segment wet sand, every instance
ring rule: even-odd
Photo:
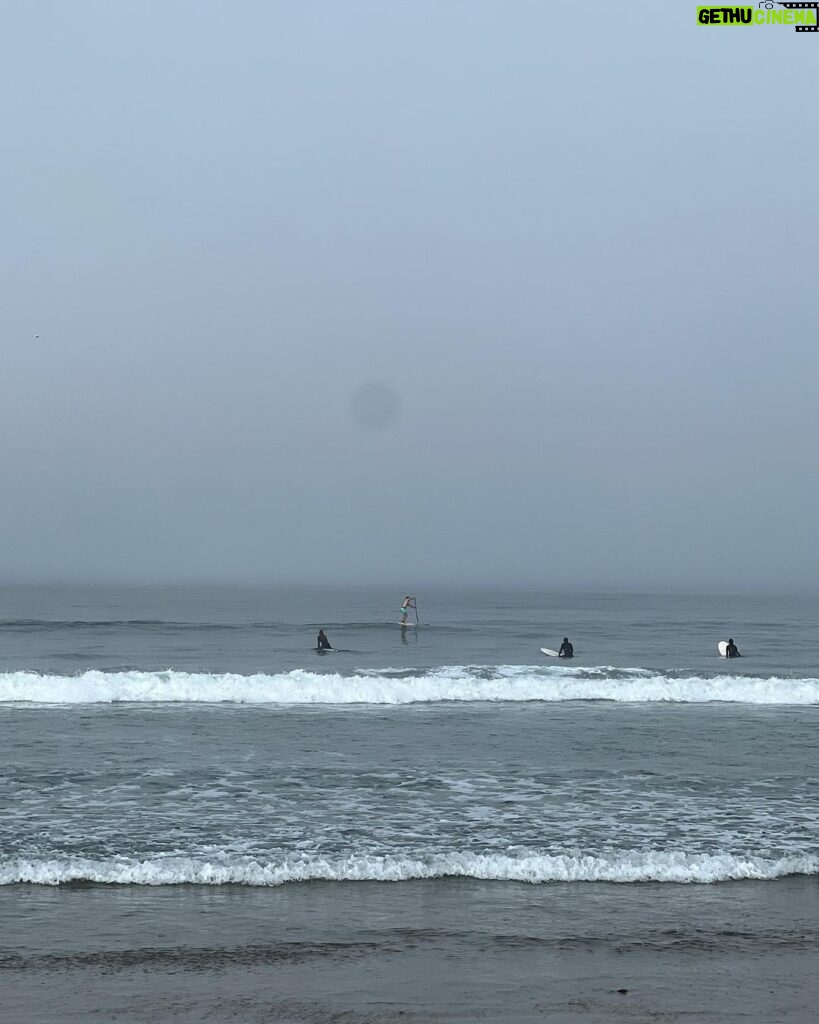
[[[307,883],[269,889],[234,887],[9,886],[0,895],[0,985],[5,1024],[105,1022],[284,1022],[364,1024],[383,1021],[454,1022],[555,1022],[662,1021],[803,1024],[814,1021],[819,993],[819,879],[798,877],[774,882],[740,882],[708,886],[579,884],[529,885],[448,880],[398,883]]]

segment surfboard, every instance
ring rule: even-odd
[[[406,621],[408,622],[400,622],[397,624],[403,628],[409,627],[413,627],[413,628],[417,627],[418,623],[416,622]]]
[[[727,653],[728,641],[721,641],[717,644],[719,653],[723,657],[727,657]]]
[[[540,649],[543,654],[552,657],[559,657],[559,652],[545,647]]]

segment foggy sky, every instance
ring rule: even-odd
[[[2,356],[0,579],[394,583],[401,594],[425,582],[518,582],[542,586],[811,587],[817,570],[817,213],[819,37],[785,28],[699,27],[694,3],[556,4],[471,0],[53,3],[0,5],[0,98],[2,117],[0,352]]]

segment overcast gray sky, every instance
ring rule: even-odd
[[[2,356],[0,573],[5,580],[49,579],[304,582],[517,582],[548,586],[812,586],[817,574],[817,238],[819,36],[778,27],[698,27],[695,2],[564,3],[445,0],[241,2],[66,2],[0,4],[0,98],[2,117],[0,352]]]

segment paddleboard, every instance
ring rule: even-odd
[[[721,641],[717,644],[719,653],[723,657],[727,657],[727,653],[728,641]]]
[[[406,621],[408,622],[400,622],[397,624],[403,628],[409,627],[413,627],[413,628],[417,627],[418,623],[416,622]]]
[[[544,647],[540,649],[543,654],[552,657],[559,657],[559,652],[554,650],[550,649]]]

